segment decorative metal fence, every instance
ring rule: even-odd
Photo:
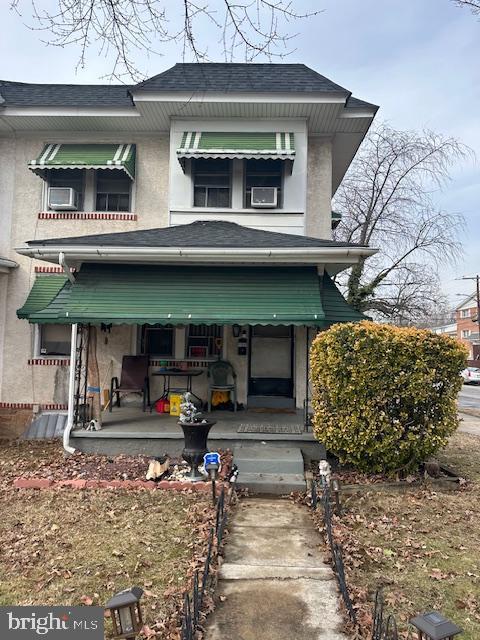
[[[331,552],[333,565],[339,589],[347,612],[351,622],[357,629],[361,637],[365,638],[365,631],[359,628],[357,617],[349,592],[346,580],[342,549],[340,545],[335,542],[332,523],[332,494],[329,483],[323,481],[320,498],[318,485],[313,481],[311,487],[311,506],[315,511],[320,501],[322,505],[324,525],[326,538]],[[406,637],[399,635],[396,619],[393,614],[385,615],[383,591],[379,589],[376,594],[375,599],[371,640],[400,640]],[[337,492],[335,502],[338,514],[341,511]],[[412,640],[411,629],[405,640]]]
[[[217,558],[222,544],[227,523],[228,514],[226,504],[225,488],[223,487],[216,503],[215,524],[210,531],[206,557],[202,569],[195,572],[193,579],[193,587],[191,593],[187,592],[184,595],[183,607],[181,625],[181,640],[194,640],[199,625],[200,615],[206,591],[211,585],[211,571],[212,564]],[[235,487],[236,475],[230,485],[230,489],[228,497],[228,506],[231,502],[235,491]]]
[[[328,483],[324,483],[322,487],[321,501],[323,509],[324,524],[327,541],[330,549],[335,574],[340,592],[349,617],[352,624],[357,625],[357,620],[356,613],[351,600],[346,582],[342,548],[339,544],[335,542],[333,534],[332,517],[331,491]],[[318,505],[318,490],[315,482],[313,481],[311,491],[311,500],[312,508],[316,509]]]
[[[384,608],[384,598],[382,588],[376,591],[373,617],[372,640],[399,640],[406,637],[399,635],[397,624],[395,617],[391,614],[386,615]],[[413,640],[411,629],[409,629],[405,640]]]

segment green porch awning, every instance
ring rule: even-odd
[[[351,310],[329,277],[320,278],[315,267],[240,267],[85,264],[77,275],[74,284],[64,280],[63,285],[43,306],[39,305],[26,310],[27,302],[18,313],[20,317],[27,317],[31,323],[154,324],[213,324],[326,326],[334,322],[363,319],[362,315]]]
[[[31,160],[28,164],[29,169],[44,178],[46,169],[103,169],[122,170],[133,180],[135,176],[135,161],[136,145],[127,143],[121,144],[50,144],[45,145],[40,155],[35,160]]]
[[[293,133],[277,132],[201,132],[189,131],[183,133],[180,146],[177,150],[177,157],[181,163],[187,158],[193,157],[198,158],[207,158],[280,159],[293,161],[295,157],[295,141]]]
[[[18,318],[25,318],[29,319],[31,315],[43,309],[49,305],[58,294],[67,281],[67,276],[56,274],[39,274],[36,278],[25,303],[17,312]]]
[[[29,314],[28,319],[34,323],[51,323],[176,324],[235,324],[316,325],[324,320],[318,276],[315,268],[236,267],[208,266],[182,267],[166,266],[85,264],[77,275],[75,284],[68,282],[53,300],[44,308]]]
[[[326,326],[341,322],[354,322],[369,319],[367,316],[356,310],[349,305],[328,274],[325,273],[322,280],[322,286],[321,290],[322,304],[324,310],[325,316],[324,322]]]

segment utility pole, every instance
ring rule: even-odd
[[[468,277],[464,276],[457,279],[462,280],[472,280],[476,281],[476,304],[477,310],[476,321],[478,329],[478,339],[480,345],[480,276],[478,273],[476,276]]]

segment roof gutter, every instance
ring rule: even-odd
[[[63,270],[69,281],[73,284],[75,281],[75,279],[68,264],[66,263],[65,256],[64,252],[60,252],[58,256],[58,261],[59,265],[63,268]]]
[[[18,263],[12,260],[5,258],[0,257],[0,273],[8,273],[10,270],[18,267]]]
[[[285,248],[199,248],[147,247],[106,247],[98,246],[94,247],[81,245],[68,247],[51,245],[53,246],[36,246],[22,247],[15,249],[19,254],[39,259],[58,263],[60,259],[78,261],[113,262],[117,261],[132,262],[136,261],[157,263],[162,262],[171,262],[180,263],[189,261],[233,263],[256,262],[283,263],[293,262],[305,264],[315,264],[320,262],[343,259],[356,262],[359,258],[374,255],[379,250],[368,247],[307,247]]]

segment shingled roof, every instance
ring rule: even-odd
[[[232,222],[220,221],[197,221],[189,224],[168,227],[125,232],[100,234],[29,241],[28,246],[97,246],[120,247],[166,247],[233,248],[280,248],[325,247],[357,247],[361,245],[289,234],[273,232],[249,228]]]
[[[142,91],[207,91],[228,92],[272,92],[276,93],[315,92],[338,92],[350,95],[349,91],[303,64],[286,64],[226,63],[178,63],[169,69],[138,84],[133,88],[133,92]]]
[[[129,107],[133,105],[132,94],[139,94],[147,92],[207,92],[211,91],[227,93],[243,92],[252,93],[336,93],[345,95],[347,108],[374,107],[370,104],[352,97],[349,91],[308,67],[302,64],[210,63],[178,63],[169,69],[136,85],[104,85],[42,84],[16,82],[0,80],[0,107],[48,107],[52,106],[69,107]]]
[[[127,85],[84,85],[62,84],[40,84],[15,82],[0,80],[0,106],[17,107],[40,106],[105,107],[131,107],[133,103]]]

